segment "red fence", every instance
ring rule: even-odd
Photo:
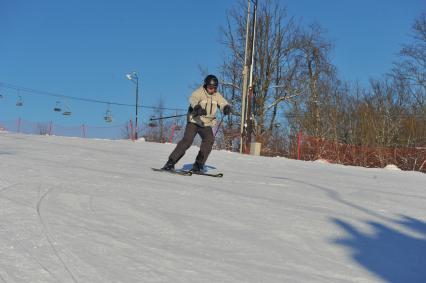
[[[299,136],[300,143],[298,147],[292,151],[297,153],[293,154],[303,160],[310,160],[325,159],[332,163],[337,163],[341,164],[368,167],[382,168],[389,164],[393,164],[404,170],[412,170],[426,173],[426,146],[422,147],[410,148],[384,147],[376,147],[358,146],[340,143],[319,138],[307,136]]]
[[[88,138],[119,139],[135,139],[135,130],[134,123],[132,120],[119,124],[110,124],[103,126],[95,126],[86,124],[66,126],[50,122],[37,122],[19,119],[8,121],[0,121],[0,131],[6,131],[20,133],[40,135],[49,135],[75,137]],[[171,129],[164,129],[162,141],[163,142],[169,141],[170,143],[176,140],[181,134],[182,130],[180,126],[173,124]],[[153,133],[156,129],[143,124],[138,126],[138,137],[143,137],[150,141],[154,141]]]
[[[66,126],[50,122],[36,122],[20,119],[12,121],[0,121],[0,130],[20,133],[42,135],[46,135],[67,136],[72,137],[93,138],[120,139],[129,138],[129,135],[126,133],[127,123],[102,126],[95,126],[84,124],[73,126]]]
[[[382,168],[389,164],[393,164],[404,170],[414,170],[426,173],[426,146],[414,148],[378,147],[356,146],[304,135],[300,132],[297,137],[291,137],[287,139],[281,144],[276,143],[275,149],[264,147],[262,149],[262,155],[273,156],[285,156],[290,158],[314,161],[312,160],[324,159],[332,163],[368,167],[378,167]],[[64,126],[48,122],[34,122],[18,119],[14,121],[0,121],[0,130],[14,132],[30,134],[64,136],[90,138],[123,139],[133,139],[134,135],[134,130],[132,121],[120,124],[104,126],[92,126],[84,124],[77,126]],[[239,131],[230,131],[223,129],[223,135],[225,138],[217,148],[225,148],[232,150],[238,147],[233,146],[235,141],[239,142]],[[179,139],[182,134],[182,130],[179,126],[174,126],[168,131],[164,132],[163,142],[167,141],[172,142]],[[145,131],[138,130],[140,136],[149,136],[149,128]]]

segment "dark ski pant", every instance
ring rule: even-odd
[[[198,124],[188,122],[185,129],[184,136],[181,141],[179,141],[174,151],[170,154],[169,159],[171,161],[175,164],[183,157],[186,151],[192,144],[196,134],[199,134],[202,140],[199,153],[196,158],[196,162],[200,164],[200,165],[204,165],[212,149],[214,142],[214,138],[213,131],[211,127],[203,127],[196,125]]]

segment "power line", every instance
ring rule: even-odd
[[[65,95],[44,91],[34,89],[8,83],[0,82],[0,86],[8,89],[12,89],[18,91],[23,91],[31,95],[38,95],[54,97],[66,99],[82,101],[92,103],[99,103],[103,104],[130,107],[135,107],[135,104],[127,104],[123,103],[100,100],[85,98],[78,97]],[[138,105],[138,108],[154,109],[176,111],[186,111],[186,110],[178,108],[158,107],[154,106]]]

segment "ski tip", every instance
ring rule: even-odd
[[[212,177],[223,177],[223,173],[213,173],[197,172],[192,172],[193,175],[207,176]]]

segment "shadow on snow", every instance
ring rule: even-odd
[[[348,223],[338,219],[333,219],[333,222],[347,233],[347,237],[332,241],[335,243],[349,248],[355,261],[368,270],[388,282],[402,283],[409,282],[426,282],[426,223],[416,219],[406,216],[402,216],[401,220],[393,221],[396,223],[419,233],[422,237],[414,237],[403,233],[399,231],[386,226],[381,223],[370,221],[366,223],[371,226],[374,231],[373,235],[369,234],[364,234]]]

